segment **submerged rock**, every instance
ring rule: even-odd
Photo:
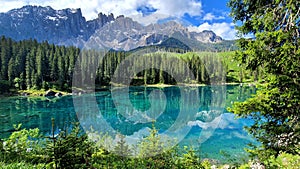
[[[56,92],[52,90],[48,90],[48,92],[47,90],[44,96],[47,97],[56,96],[57,92]]]
[[[60,97],[64,95],[60,92],[58,92],[54,95],[57,97]]]

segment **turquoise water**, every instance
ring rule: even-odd
[[[56,132],[62,129],[70,126],[70,122],[79,121],[83,129],[87,131],[91,127],[98,132],[107,133],[113,137],[120,133],[126,136],[126,141],[133,144],[148,134],[153,123],[158,130],[160,135],[164,137],[175,138],[180,147],[187,145],[199,150],[199,154],[204,158],[210,158],[222,160],[239,159],[246,157],[244,147],[249,143],[255,143],[254,139],[243,130],[243,126],[251,124],[251,120],[247,119],[235,119],[233,114],[227,112],[226,108],[236,101],[243,101],[257,91],[254,87],[228,86],[212,86],[190,87],[168,87],[164,88],[148,87],[115,88],[98,92],[94,94],[88,94],[80,96],[66,96],[59,98],[47,98],[17,97],[1,98],[0,103],[0,138],[8,137],[13,130],[13,124],[22,123],[23,128],[39,128],[45,136],[51,132],[51,118],[55,118]]]

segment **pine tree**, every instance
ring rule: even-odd
[[[8,65],[8,77],[9,85],[12,86],[13,85],[15,76],[14,71],[15,69],[14,62],[13,58],[10,58]]]
[[[63,57],[65,56],[60,56],[58,59],[58,80],[59,88],[62,89],[63,89],[65,81],[65,61]]]
[[[27,89],[29,89],[33,87],[34,87],[35,83],[35,48],[32,48],[30,53],[27,54],[26,59],[26,83]]]
[[[126,143],[125,136],[121,134],[118,135],[120,139],[117,143],[117,144],[114,149],[114,153],[116,153],[116,155],[123,157],[127,157],[131,156],[131,151],[129,147]]]
[[[10,52],[9,50],[11,46],[10,45],[12,44],[9,44],[8,40],[3,37],[2,36],[1,43],[1,51],[0,55],[1,59],[1,74],[2,80],[8,80],[8,63],[11,56],[10,57]]]
[[[230,0],[229,5],[231,8],[231,14],[236,22],[240,23],[237,32],[241,35],[253,34],[255,38],[242,38],[238,41],[239,49],[236,56],[251,72],[260,66],[264,67],[266,73],[271,75],[268,79],[268,84],[256,94],[254,98],[251,98],[242,103],[235,103],[231,111],[242,117],[249,117],[254,120],[254,124],[248,127],[248,131],[262,143],[262,150],[259,154],[264,154],[268,152],[277,156],[281,152],[286,152],[294,154],[299,154],[300,150],[300,133],[300,118],[299,114],[300,110],[300,63],[300,35],[299,31],[300,27],[299,22],[300,8],[299,10],[300,2],[297,0],[292,0],[286,1],[282,0],[270,1],[250,1]]]

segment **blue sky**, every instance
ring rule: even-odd
[[[205,22],[213,23],[220,22],[232,22],[232,20],[229,16],[230,10],[226,5],[228,1],[226,0],[201,0],[203,13],[200,17],[194,16],[194,17],[187,14],[184,18],[185,19],[186,19],[193,23],[193,25],[199,26],[199,25],[204,23]]]
[[[116,16],[123,15],[130,17],[139,22],[145,25],[159,22],[163,20],[170,20],[170,19],[178,21],[187,26],[189,30],[199,32],[205,30],[212,30],[218,35],[225,39],[235,39],[235,34],[234,25],[231,18],[229,16],[230,9],[226,5],[228,0],[0,0],[1,5],[0,8],[0,12],[6,12],[11,9],[15,8],[19,8],[25,5],[33,5],[50,6],[55,9],[72,8],[81,8],[83,14],[86,18],[88,20],[96,18],[98,13],[102,12],[106,14],[112,13]]]

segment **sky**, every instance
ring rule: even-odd
[[[31,5],[50,6],[55,9],[74,8],[81,8],[84,17],[88,20],[95,19],[100,12],[107,14],[113,13],[114,16],[123,15],[130,17],[144,25],[152,23],[162,22],[168,20],[176,20],[187,26],[190,31],[200,32],[204,30],[211,30],[224,39],[230,40],[236,38],[236,32],[232,20],[229,16],[230,10],[226,5],[229,0],[0,0],[0,12],[6,12],[12,9],[21,7],[25,5]]]

